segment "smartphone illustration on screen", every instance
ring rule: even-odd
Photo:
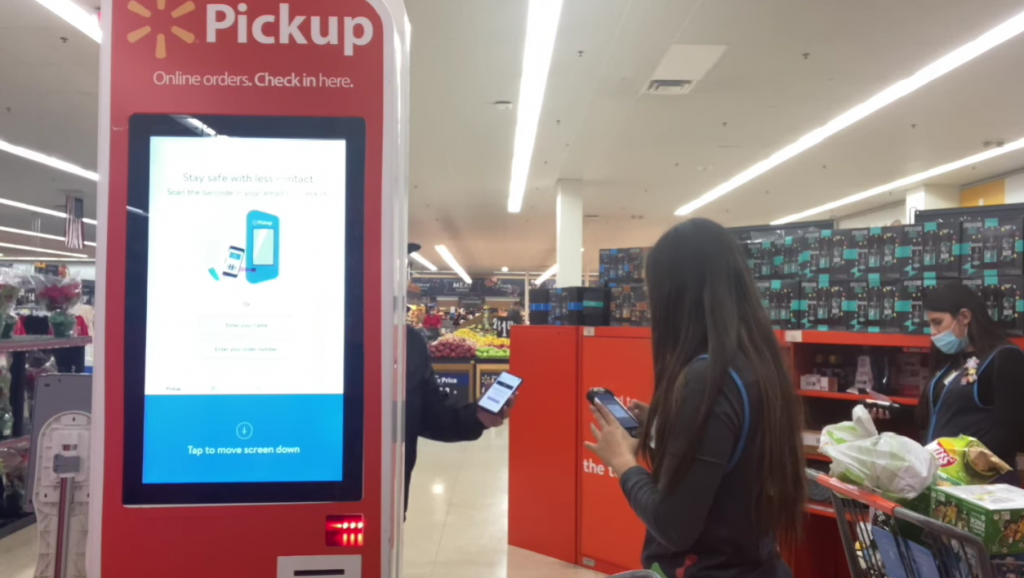
[[[247,216],[247,230],[246,275],[247,281],[255,284],[278,278],[280,254],[280,221],[279,217],[260,211],[250,211]]]
[[[230,246],[229,251],[224,263],[222,274],[227,277],[236,278],[244,262],[245,250],[246,249],[234,246]]]

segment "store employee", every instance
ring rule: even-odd
[[[925,295],[923,305],[930,324],[933,346],[930,356],[932,377],[922,393],[917,410],[918,423],[925,432],[924,442],[929,443],[939,438],[966,435],[978,439],[1011,467],[1016,466],[1016,453],[1024,451],[1024,421],[1021,417],[1021,410],[1024,406],[1024,353],[1009,340],[1002,328],[993,321],[980,297],[968,287],[957,283],[934,287]],[[1011,472],[998,481],[1020,486],[1020,480],[1016,472]],[[872,409],[872,417],[885,420],[891,416],[887,411]]]

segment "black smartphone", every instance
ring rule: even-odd
[[[588,401],[592,404],[600,404],[609,410],[609,411],[630,435],[635,438],[639,436],[641,425],[628,409],[615,397],[614,393],[609,390],[602,388],[595,388],[588,391],[587,396]]]
[[[507,372],[503,372],[498,377],[494,383],[484,394],[477,404],[477,406],[485,411],[496,415],[501,413],[505,408],[522,383],[522,379]]]
[[[884,410],[893,413],[899,411],[902,406],[896,403],[879,400],[870,399],[864,401],[863,404],[868,410],[875,409]]]

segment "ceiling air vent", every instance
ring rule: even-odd
[[[687,94],[715,65],[727,49],[725,45],[671,45],[663,56],[643,90],[643,94],[673,96]]]
[[[649,82],[645,91],[646,93],[664,95],[680,95],[688,93],[693,86],[693,81],[687,80],[653,79]]]

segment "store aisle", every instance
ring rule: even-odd
[[[507,545],[508,479],[508,427],[487,431],[481,440],[471,443],[445,444],[420,440],[417,466],[414,471],[405,534],[403,578],[595,578],[602,575]]]
[[[474,443],[444,444],[421,440],[419,447],[419,462],[414,472],[408,517],[405,529],[404,578],[598,578],[599,574],[507,545],[508,429],[487,431],[482,439]],[[36,530],[33,526],[0,541],[0,578],[31,578],[36,556]]]

